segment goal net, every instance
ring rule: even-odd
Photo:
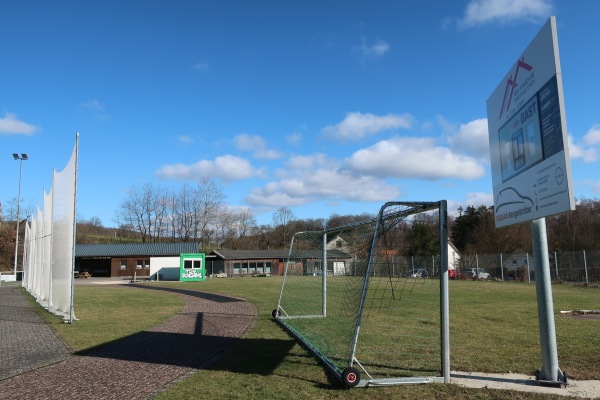
[[[410,383],[449,382],[448,283],[446,201],[434,202],[390,202],[382,207],[377,217],[340,227],[319,231],[297,233],[292,239],[277,307],[272,313],[278,322],[323,362],[328,369],[348,387],[363,387]]]

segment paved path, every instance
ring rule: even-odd
[[[14,376],[0,382],[2,400],[15,399],[136,399],[151,397],[170,383],[211,364],[216,358],[235,345],[252,329],[256,320],[256,309],[244,300],[212,294],[176,289],[170,289],[139,285],[147,290],[167,290],[177,293],[185,298],[187,303],[183,311],[157,327],[80,355],[65,356],[64,346],[55,336],[40,338],[41,343],[54,342],[62,351],[53,350],[43,363],[32,365],[35,370],[15,376],[14,375],[23,371],[22,367],[7,370],[7,376]],[[10,330],[15,336],[32,327],[11,326],[11,321],[0,317],[0,344],[3,368],[5,351],[11,357],[22,358],[29,363],[30,357],[23,356],[31,352],[38,354],[34,349],[25,351],[11,344],[9,339],[5,350],[4,332]],[[12,297],[24,296],[13,288],[6,297],[2,286],[0,306],[3,310]],[[40,320],[29,325],[40,325],[48,329]],[[11,315],[15,313],[28,313],[21,310],[15,310]],[[42,368],[37,367],[51,363],[55,363]],[[143,290],[125,288],[123,290]]]

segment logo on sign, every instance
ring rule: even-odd
[[[506,84],[502,106],[500,112],[499,119],[503,117],[504,112],[509,110],[515,93],[519,94],[526,90],[529,85],[534,83],[529,81],[528,77],[520,86],[517,80],[520,70],[532,71],[534,67],[524,62],[524,57],[518,61],[514,75],[515,76],[511,75],[508,79]],[[517,90],[518,86],[522,90]]]

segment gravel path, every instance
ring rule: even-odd
[[[241,299],[186,290],[161,288],[137,285],[148,289],[172,291],[184,297],[187,303],[183,311],[157,327],[80,355],[73,355],[62,361],[4,380],[0,383],[1,399],[138,399],[151,397],[170,383],[211,364],[215,359],[234,346],[252,329],[256,320],[256,309],[249,303]]]

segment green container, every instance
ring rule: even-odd
[[[188,254],[180,254],[180,281],[205,281],[205,253],[190,253]]]

